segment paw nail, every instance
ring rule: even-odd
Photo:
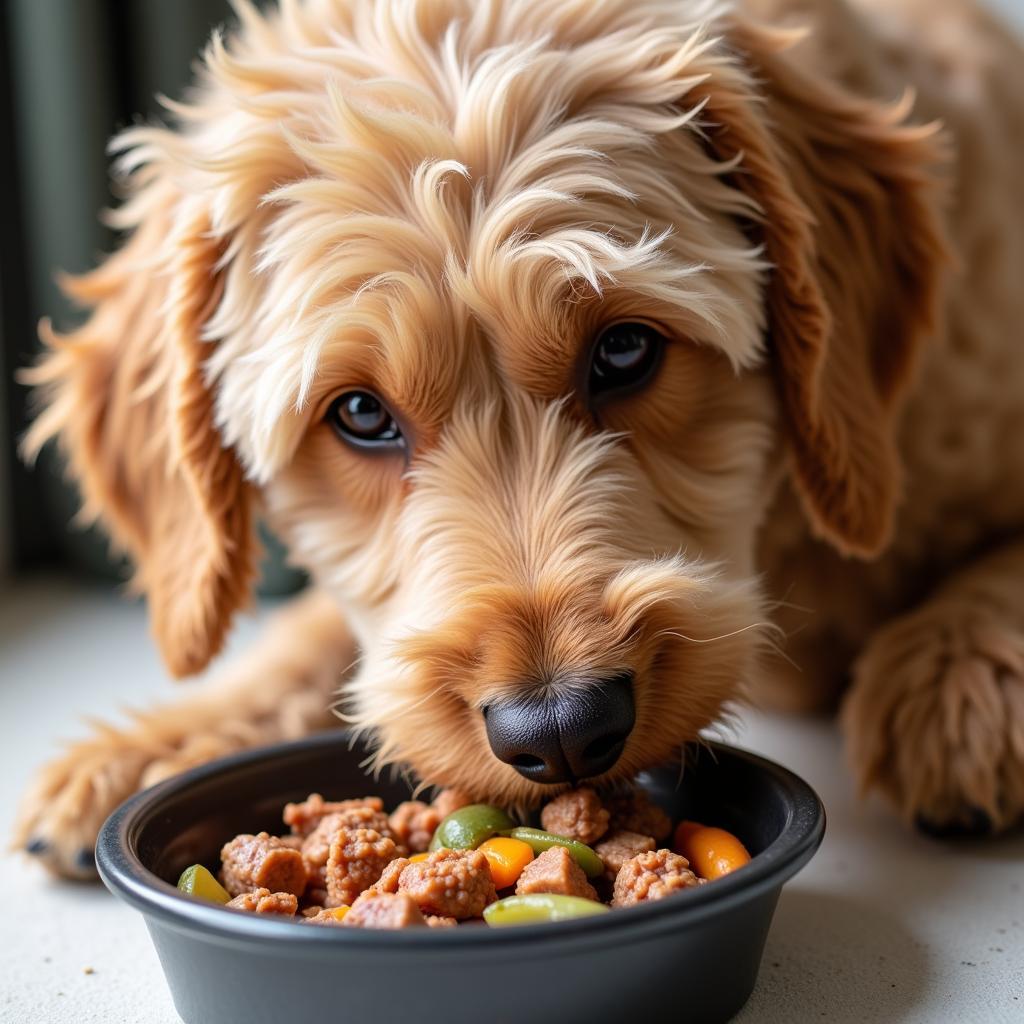
[[[77,868],[83,871],[90,871],[95,869],[95,855],[93,849],[85,848],[81,848],[77,853],[75,857],[75,864]]]
[[[38,856],[44,854],[49,848],[49,844],[46,840],[36,836],[25,844],[25,850],[29,855]]]

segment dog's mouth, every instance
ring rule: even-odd
[[[534,582],[525,597],[519,587],[494,584],[468,592],[430,628],[408,626],[389,643],[370,645],[371,655],[345,689],[351,722],[377,736],[374,769],[399,764],[426,784],[461,788],[480,802],[529,808],[581,783],[597,788],[624,786],[643,770],[680,758],[683,747],[720,716],[723,706],[736,696],[758,650],[755,633],[746,626],[759,614],[755,587],[716,579],[712,573],[676,557],[620,567],[594,594],[560,580]]]

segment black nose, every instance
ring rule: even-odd
[[[495,703],[484,710],[488,740],[495,755],[530,780],[550,785],[599,775],[612,767],[620,756],[635,720],[632,692],[632,673],[623,673],[610,680],[587,680],[565,685],[562,689],[526,699]]]

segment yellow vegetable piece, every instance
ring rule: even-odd
[[[209,870],[200,864],[194,864],[187,868],[181,875],[177,884],[179,891],[191,896],[211,902],[225,905],[231,898],[229,894],[219,883]]]
[[[420,852],[412,855],[408,858],[410,862],[420,862],[426,860],[429,855],[429,852]]]
[[[343,920],[351,908],[347,906],[341,906],[336,908],[331,908],[328,912],[334,916],[338,921]]]
[[[481,844],[478,849],[487,859],[495,887],[499,890],[514,885],[527,865],[534,857],[533,849],[526,843],[520,840],[506,837],[494,837]]]
[[[688,821],[681,821],[675,830],[673,848],[690,862],[691,869],[702,878],[712,880],[722,877],[750,862],[750,854],[736,836],[722,829]]]

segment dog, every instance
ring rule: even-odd
[[[237,27],[213,35],[186,103],[166,101],[173,127],[133,126],[115,142],[128,199],[112,217],[128,240],[96,270],[65,285],[92,315],[65,336],[42,324],[47,353],[30,375],[44,406],[25,442],[28,454],[58,436],[92,519],[133,559],[159,649],[175,677],[199,673],[215,655],[253,587],[258,553],[253,524],[265,519],[313,581],[249,653],[200,690],[78,744],[42,771],[23,808],[16,840],[59,874],[89,875],[98,825],[132,791],[218,755],[344,723],[375,737],[374,768],[392,764],[495,803],[528,806],[581,779],[608,785],[669,758],[742,700],[805,711],[838,706],[854,777],[929,831],[1006,829],[1024,807],[1024,267],[1024,50],[999,23],[969,0],[360,0],[285,0],[265,11],[236,0]]]

